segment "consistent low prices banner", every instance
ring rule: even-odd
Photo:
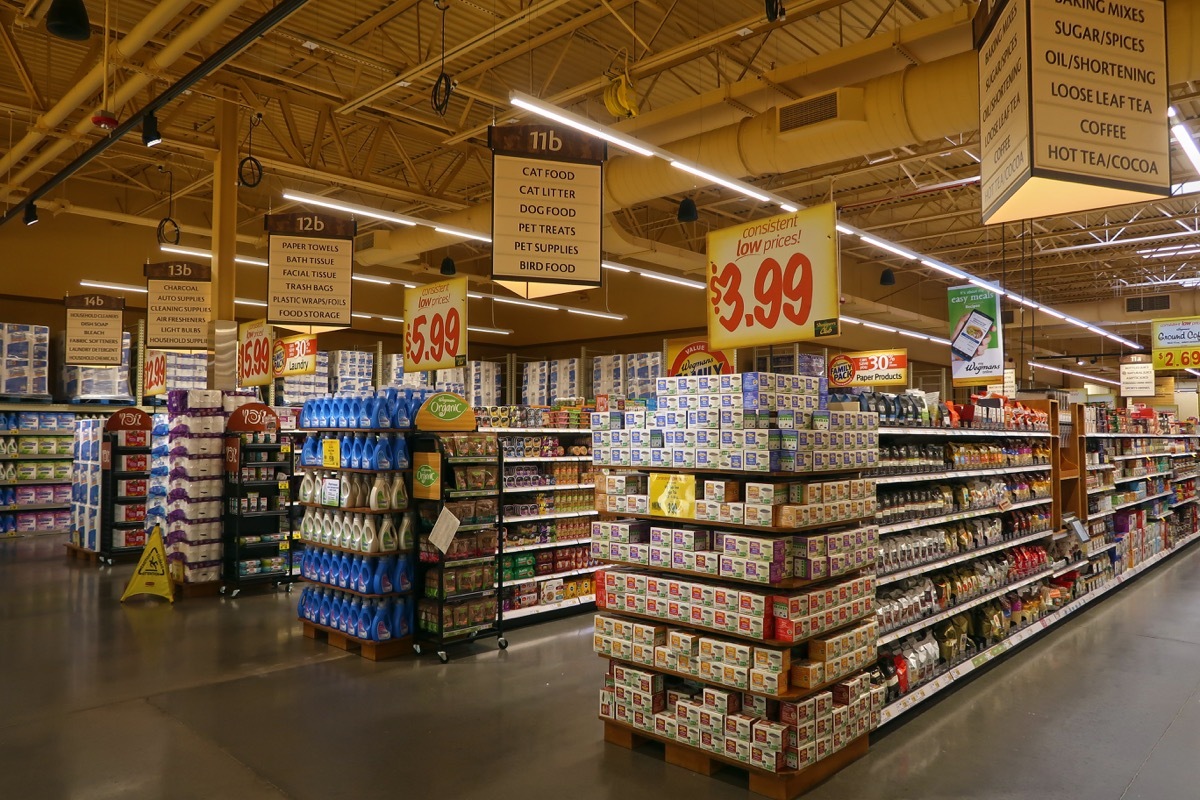
[[[147,312],[146,345],[151,348],[171,350],[206,350],[209,345],[209,330],[213,312],[211,289],[211,264],[178,261],[146,264],[143,271],[147,279]]]
[[[243,387],[268,386],[272,379],[272,338],[271,329],[264,318],[239,324],[238,375],[238,384]]]
[[[98,294],[65,296],[66,316],[64,364],[74,366],[118,366],[122,365],[124,299]]]
[[[272,374],[276,378],[316,373],[317,349],[317,336],[302,334],[277,340],[272,349]]]
[[[986,385],[1004,380],[1003,338],[999,312],[999,297],[991,291],[971,285],[948,288],[949,318],[953,383],[954,387]]]
[[[830,358],[828,369],[829,382],[832,387],[867,386],[903,384],[908,385],[908,357],[906,349],[885,350],[856,352],[838,354]]]
[[[466,365],[467,339],[467,279],[463,277],[406,289],[404,303],[405,334],[404,353],[404,369],[405,373],[459,367]]]
[[[357,229],[353,221],[327,214],[300,213],[267,215],[269,242],[268,292],[267,320],[271,325],[312,333],[350,327],[352,323],[353,238]]]
[[[707,314],[708,344],[716,349],[762,346],[839,334],[839,312],[840,272],[835,205],[827,204],[709,233],[707,243],[709,265]]]
[[[682,338],[667,340],[666,344],[668,376],[689,376],[733,374],[736,360],[736,351],[729,351],[710,348],[706,339]]]
[[[164,351],[147,351],[143,369],[143,396],[150,397],[166,394],[167,390],[167,357]]]
[[[1175,370],[1200,367],[1200,317],[1188,317],[1152,320],[1153,369],[1158,370]]]

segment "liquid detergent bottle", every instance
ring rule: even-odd
[[[391,428],[391,416],[386,394],[380,393],[375,399],[374,413],[372,417],[372,427],[378,430],[385,430]]]
[[[362,524],[362,533],[359,548],[361,552],[368,553],[375,553],[379,552],[379,541],[376,529],[375,515],[365,515]]]
[[[403,475],[394,475],[390,488],[389,507],[395,510],[403,510],[408,508],[408,494],[406,484]]]
[[[298,420],[298,424],[300,428],[309,428],[314,427],[311,423],[312,401],[307,399],[302,405]]]
[[[365,557],[360,557],[359,571],[356,582],[356,587],[358,591],[365,593],[370,593],[373,580],[373,559]]]
[[[363,453],[365,442],[365,436],[361,434],[356,434],[353,440],[351,451],[350,467],[353,469],[361,469],[365,468],[363,464]]]
[[[402,470],[406,469],[410,466],[408,450],[406,440],[404,436],[396,436],[395,439],[392,460],[392,469]]]
[[[388,594],[394,591],[392,580],[392,572],[394,569],[394,559],[390,557],[375,558],[375,568],[370,587],[369,592],[376,594]]]
[[[322,590],[321,597],[319,605],[318,620],[321,625],[325,626],[329,626],[332,607],[330,594],[329,590]]]
[[[333,528],[333,517],[332,513],[328,511],[324,511],[321,520],[321,543],[328,545],[334,543]]]
[[[339,614],[339,630],[346,633],[351,634],[356,622],[359,602],[358,598],[354,598],[349,600],[343,599]]]
[[[363,603],[360,607],[356,626],[355,635],[361,639],[370,639],[373,628],[373,623],[376,612],[375,605],[373,601]]]
[[[359,514],[354,514],[351,519],[350,530],[351,528],[350,545],[350,549],[357,551],[361,551],[361,547],[363,535],[362,520],[363,515]]]
[[[411,511],[404,514],[399,528],[397,533],[398,539],[398,549],[405,552],[411,551],[414,546],[414,534],[416,523],[416,515]]]
[[[330,564],[329,553],[323,550],[319,555],[315,555],[315,579],[322,583],[328,583]]]
[[[379,552],[395,552],[398,546],[397,533],[392,520],[392,515],[384,515],[383,520],[378,531],[378,548]]]
[[[374,616],[371,622],[371,630],[369,638],[375,641],[386,641],[391,639],[391,620],[390,622],[391,610],[390,601],[379,603],[376,607]]]
[[[391,487],[386,474],[380,473],[375,478],[370,490],[367,503],[367,507],[373,510],[385,510],[389,508]]]
[[[299,498],[301,502],[308,503],[314,502],[313,500],[315,484],[313,471],[310,470],[305,472],[304,476],[300,485]]]
[[[393,448],[390,438],[386,435],[380,435],[374,445],[370,468],[376,470],[380,470],[384,471],[393,469]]]
[[[404,405],[403,395],[398,392],[394,392],[389,395],[389,415],[390,413],[393,428],[400,429],[405,429],[411,427],[411,423]]]
[[[340,526],[336,544],[340,547],[349,549],[353,531],[349,515],[338,514],[337,526]]]
[[[339,496],[339,508],[347,508],[352,507],[350,503],[353,492],[353,477],[351,473],[343,472],[340,477]]]
[[[395,603],[393,611],[392,634],[394,638],[402,638],[409,635],[410,629],[410,622],[409,609],[407,598],[398,598]]]
[[[313,541],[314,520],[316,512],[311,508],[306,508],[301,523],[301,538],[306,541]]]
[[[359,428],[368,430],[373,428],[374,404],[374,397],[368,397],[360,400],[358,423]]]
[[[309,434],[306,438],[301,450],[301,465],[307,466],[318,465],[321,463],[321,456],[319,450],[318,439],[315,434]]]
[[[404,554],[399,554],[395,559],[391,566],[391,578],[394,591],[400,592],[407,591],[411,588],[411,576],[409,570],[409,561],[408,556]]]
[[[352,575],[354,565],[351,556],[347,554],[343,554],[340,559],[338,581],[339,588],[346,588],[351,585]]]

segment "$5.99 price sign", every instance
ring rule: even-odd
[[[405,324],[404,371],[411,372],[453,368],[465,365],[467,348],[467,279],[462,277],[405,290],[404,313]]]
[[[238,371],[240,385],[245,387],[269,385],[272,379],[272,363],[271,358],[272,350],[271,331],[264,318],[239,325]]]
[[[777,344],[838,334],[840,277],[835,205],[827,204],[709,233],[707,246],[709,259],[707,311],[709,345],[717,349]]]
[[[148,350],[143,370],[143,396],[150,397],[165,394],[167,390],[167,358],[166,353],[162,351]]]

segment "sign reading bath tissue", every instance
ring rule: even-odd
[[[1170,195],[1170,181],[1165,14],[1163,0],[992,0],[984,3],[976,18],[979,77],[983,222],[992,224],[1136,202]]]
[[[120,366],[122,362],[124,299],[98,294],[65,296],[66,316],[64,364],[72,366]]]
[[[311,213],[269,214],[266,218],[269,238],[267,323],[310,334],[352,326],[353,238],[356,232],[355,221],[327,214]]]
[[[144,271],[147,281],[147,312],[146,347],[167,350],[204,350],[208,348],[210,323],[212,316],[211,265],[179,261],[145,264]]]
[[[951,366],[954,386],[984,386],[1004,379],[1003,339],[999,313],[999,297],[991,291],[971,285],[948,288],[949,320],[951,335]]]

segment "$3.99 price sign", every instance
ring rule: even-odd
[[[457,278],[422,286],[405,290],[405,313],[404,371],[410,372],[452,368],[465,365],[467,348],[467,278]]]
[[[148,350],[143,371],[143,396],[150,397],[166,394],[167,389],[167,358],[166,353],[162,351]]]
[[[270,384],[272,377],[272,348],[271,331],[264,318],[239,325],[238,371],[239,375],[239,386],[264,386]]]
[[[828,204],[712,232],[708,236],[707,314],[709,344],[716,349],[776,344],[838,334],[840,275],[835,206]]]

